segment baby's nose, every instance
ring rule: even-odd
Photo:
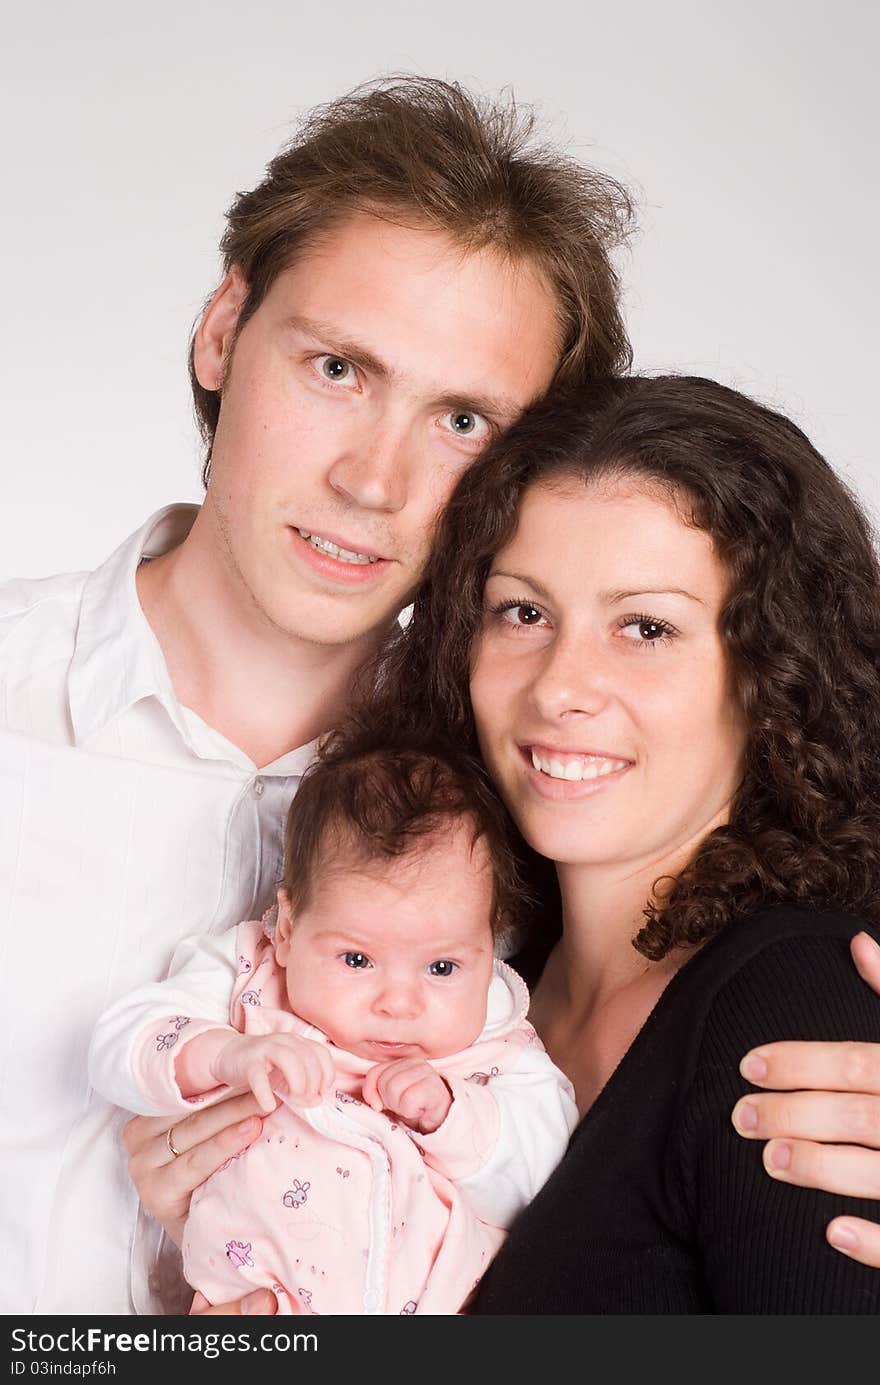
[[[419,990],[416,983],[404,978],[393,978],[386,981],[377,993],[373,1007],[380,1013],[399,1018],[413,1018],[421,1011],[421,1004]]]

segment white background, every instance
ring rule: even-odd
[[[0,338],[0,575],[32,575],[95,565],[152,510],[173,499],[198,499],[200,456],[191,417],[185,364],[189,328],[218,276],[217,243],[233,192],[253,186],[302,111],[370,77],[401,69],[462,80],[481,92],[510,86],[519,102],[537,105],[549,135],[637,188],[643,230],[622,265],[637,366],[711,374],[789,412],[880,514],[880,472],[873,414],[878,378],[878,10],[860,0],[742,0],[724,7],[713,0],[634,0],[611,7],[606,0],[387,0],[380,9],[364,0],[155,0],[137,7],[119,0],[37,1],[4,18],[0,77],[3,328]]]

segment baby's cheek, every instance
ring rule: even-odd
[[[485,1025],[486,1017],[486,1004],[484,998],[471,997],[448,1005],[444,1024],[446,1052],[451,1053],[461,1051],[475,1042]]]

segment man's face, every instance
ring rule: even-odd
[[[559,334],[554,295],[538,271],[529,264],[510,265],[492,250],[466,254],[442,235],[357,214],[326,234],[276,279],[262,304],[234,338],[246,286],[235,272],[225,281],[205,315],[196,340],[195,364],[202,385],[223,390],[205,510],[233,590],[281,632],[312,644],[335,646],[363,642],[366,652],[411,597],[424,568],[435,523],[459,476],[487,443],[548,387],[557,365]]]

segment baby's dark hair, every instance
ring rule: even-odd
[[[387,747],[352,729],[337,731],[324,742],[316,762],[306,772],[291,805],[286,822],[284,886],[295,916],[309,904],[319,869],[341,862],[355,866],[410,856],[427,837],[448,831],[464,819],[470,826],[473,846],[482,838],[487,849],[493,881],[491,924],[493,936],[515,932],[530,901],[522,884],[510,821],[504,808],[490,787],[483,766],[474,758],[442,743],[414,742]]]

